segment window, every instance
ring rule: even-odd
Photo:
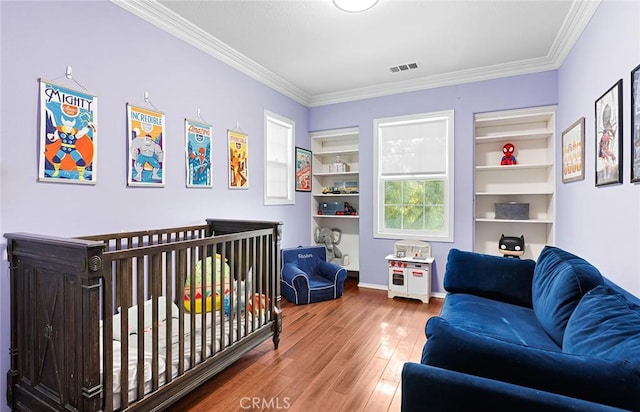
[[[395,239],[418,238],[423,240],[453,242],[453,145],[454,137],[453,124],[454,112],[446,111],[374,120],[374,237]]]
[[[264,115],[265,154],[264,181],[264,204],[269,205],[290,204],[294,204],[293,165],[293,145],[295,133],[295,122],[265,110]]]

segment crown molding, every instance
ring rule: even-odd
[[[109,0],[114,4],[126,10],[174,36],[180,39],[254,79],[308,107],[310,95],[275,74],[237,51],[164,6],[155,0]]]
[[[109,0],[117,5],[228,65],[305,106],[310,107],[346,102],[440,87],[533,73],[558,69],[591,19],[602,0],[574,0],[560,30],[553,43],[549,52],[545,57],[430,76],[405,81],[385,83],[372,86],[316,95],[311,95],[250,59],[170,10],[155,0]]]

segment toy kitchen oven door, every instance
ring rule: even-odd
[[[432,265],[434,260],[431,256],[431,248],[428,242],[413,240],[403,240],[395,243],[394,248],[394,253],[385,257],[388,263],[388,298],[399,297],[418,299],[425,303],[429,303],[431,292],[431,281]]]

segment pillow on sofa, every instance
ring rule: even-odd
[[[507,342],[452,326],[444,318],[433,317],[428,320],[426,328],[428,342],[424,345],[421,363],[455,371],[515,384],[631,410],[640,410],[640,375],[635,367],[628,362],[617,360],[608,360],[590,356],[574,355]]]
[[[544,329],[557,344],[561,346],[566,325],[577,304],[585,293],[597,286],[603,284],[602,276],[596,268],[583,259],[556,247],[545,246],[540,255],[536,264],[533,277],[532,290],[533,309],[536,317]]]
[[[516,259],[458,250],[459,249],[451,249],[448,254],[444,282],[444,287],[446,291],[454,293],[470,293],[476,295],[522,306],[531,307],[531,285],[535,262],[528,259]]]
[[[584,355],[589,355],[612,360],[624,360],[633,363],[640,373],[640,307],[630,302],[623,296],[617,293],[606,286],[599,286],[584,295],[570,318],[566,328],[563,343],[563,352]]]

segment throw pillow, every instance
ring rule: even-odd
[[[633,363],[640,373],[640,307],[630,302],[622,295],[605,286],[598,286],[583,296],[568,322],[563,341],[563,352],[593,356],[613,360],[623,360]]]
[[[561,346],[566,325],[577,304],[586,292],[603,283],[602,277],[599,271],[585,260],[559,248],[549,246],[545,246],[539,257],[534,270],[532,289],[532,295],[533,307],[536,317],[544,329],[557,344]]]

